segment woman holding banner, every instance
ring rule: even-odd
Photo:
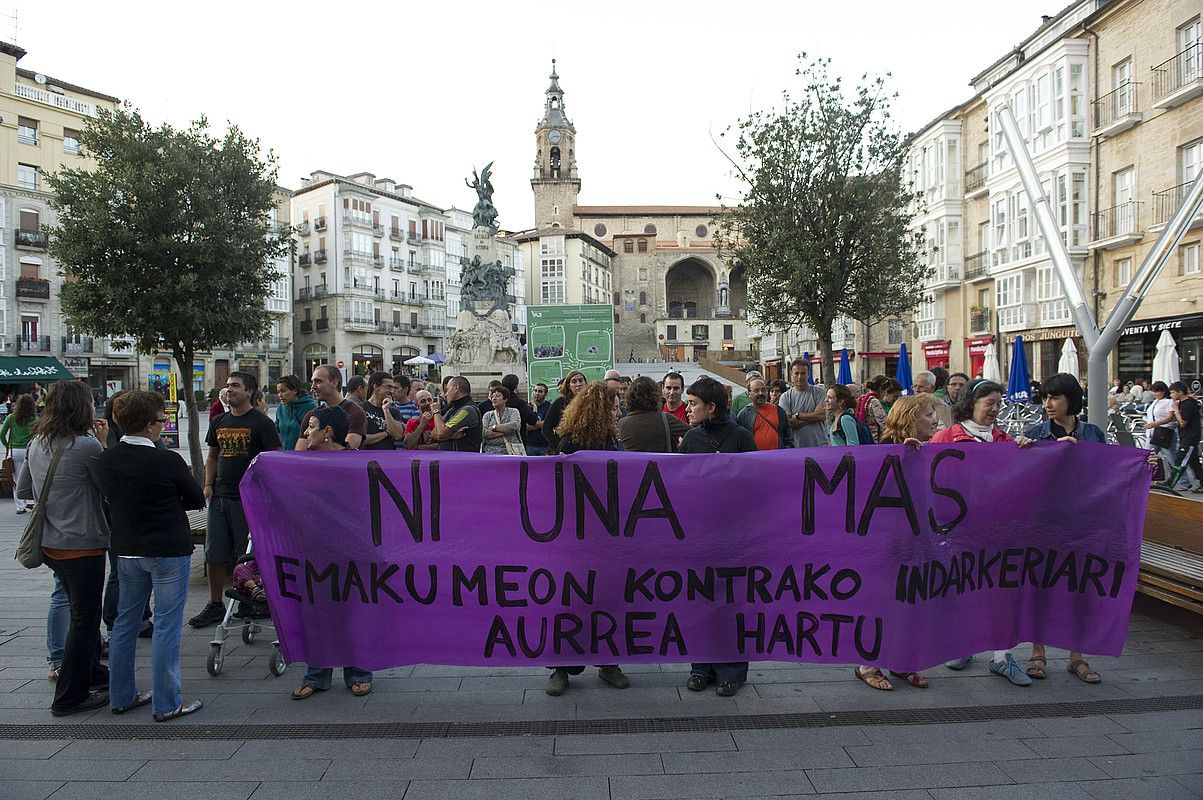
[[[579,388],[571,388],[571,379],[578,374],[583,382],[584,374],[574,370],[566,383],[572,393],[562,420],[554,430],[545,428],[549,442],[554,432],[558,453],[569,454],[582,450],[614,451],[623,449],[618,443],[615,419],[619,401],[617,391],[603,383],[578,384]],[[569,676],[582,674],[585,666],[562,666],[553,668],[544,692],[551,696],[561,696],[568,687]],[[599,678],[613,688],[624,689],[631,687],[630,681],[618,665],[601,665],[599,669]]]
[[[349,418],[344,409],[339,406],[319,407],[312,413],[307,430],[301,434],[308,439],[308,448],[304,452],[316,452],[346,449],[346,442],[349,429]],[[333,667],[318,667],[309,665],[301,684],[290,694],[295,701],[310,698],[315,692],[328,690],[332,685]],[[372,691],[372,672],[352,666],[343,666],[343,680],[348,689],[357,697],[364,697]]]
[[[543,427],[544,435],[548,442],[548,455],[559,453],[558,443],[559,435],[557,431],[567,407],[572,401],[576,394],[584,390],[588,383],[588,379],[581,370],[571,370],[561,381],[558,387],[560,395],[551,405],[545,418]]]
[[[1067,442],[1087,441],[1106,443],[1105,434],[1097,426],[1079,419],[1083,404],[1083,392],[1078,380],[1070,374],[1058,373],[1046,379],[1043,384],[1043,407],[1048,416],[1047,420],[1028,429],[1025,434],[1033,440]],[[1101,682],[1101,675],[1089,667],[1081,652],[1071,650],[1067,670],[1085,683],[1096,684]],[[1026,674],[1033,678],[1042,679],[1046,677],[1047,661],[1045,645],[1033,642],[1031,656],[1026,665]]]
[[[1025,436],[1012,437],[995,424],[1002,405],[1003,389],[999,383],[980,379],[973,382],[960,397],[953,408],[954,424],[936,433],[930,440],[934,443],[991,443],[1008,442],[1023,447],[1031,445],[1033,440]],[[1008,650],[995,650],[989,668],[991,673],[1004,677],[1017,686],[1029,686],[1032,681]],[[973,655],[946,662],[945,666],[954,670],[964,670],[973,660]]]

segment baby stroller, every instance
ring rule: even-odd
[[[260,633],[269,630],[272,635],[272,652],[268,666],[270,674],[278,677],[284,673],[286,665],[266,604],[256,600],[237,587],[232,586],[225,589],[227,603],[225,615],[217,627],[206,665],[208,673],[215,677],[223,670],[226,637],[233,630],[240,629],[242,641],[248,645],[252,645]],[[239,559],[237,563],[241,564],[254,558],[253,554],[249,553]]]

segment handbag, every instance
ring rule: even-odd
[[[1173,432],[1168,428],[1163,426],[1159,426],[1152,429],[1148,440],[1151,446],[1167,449],[1171,447],[1173,440]]]
[[[31,569],[41,566],[44,562],[42,547],[43,532],[45,521],[45,502],[48,497],[59,461],[70,440],[65,439],[55,451],[36,502],[30,514],[30,518],[18,544],[15,557],[24,568]]]
[[[16,477],[15,470],[15,462],[11,455],[11,445],[6,450],[5,458],[0,463],[0,496],[8,497],[12,497],[15,487]]]

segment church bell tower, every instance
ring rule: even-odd
[[[564,92],[560,86],[553,58],[549,86],[545,94],[545,107],[543,116],[536,128],[536,158],[531,184],[534,196],[535,228],[557,227],[572,228],[574,207],[582,184],[578,176],[575,152],[575,129],[565,114],[563,98]]]

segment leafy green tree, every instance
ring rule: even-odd
[[[748,314],[764,327],[807,326],[817,334],[824,363],[832,364],[832,326],[840,315],[867,322],[909,313],[918,305],[928,269],[921,256],[923,233],[910,227],[919,202],[904,171],[908,142],[891,127],[890,106],[896,95],[887,94],[884,78],[864,76],[849,96],[841,78],[829,75],[830,60],[810,60],[802,53],[796,75],[804,85],[797,97],[786,91],[779,109],[755,112],[736,123],[734,156],[728,154],[743,191],[738,206],[728,207],[714,220],[720,253],[732,267],[743,266],[748,281]]]
[[[93,119],[80,136],[84,154],[95,161],[94,168],[67,168],[48,178],[59,219],[49,247],[67,279],[62,292],[62,312],[78,329],[99,337],[129,336],[139,352],[170,351],[179,370],[179,384],[189,420],[189,445],[194,473],[203,476],[197,404],[192,388],[193,357],[199,351],[230,347],[266,334],[271,320],[264,303],[277,277],[271,260],[288,252],[289,242],[268,227],[276,174],[273,155],[261,156],[259,145],[233,126],[219,139],[210,135],[204,117],[184,129],[149,125],[136,110],[124,108]]]

